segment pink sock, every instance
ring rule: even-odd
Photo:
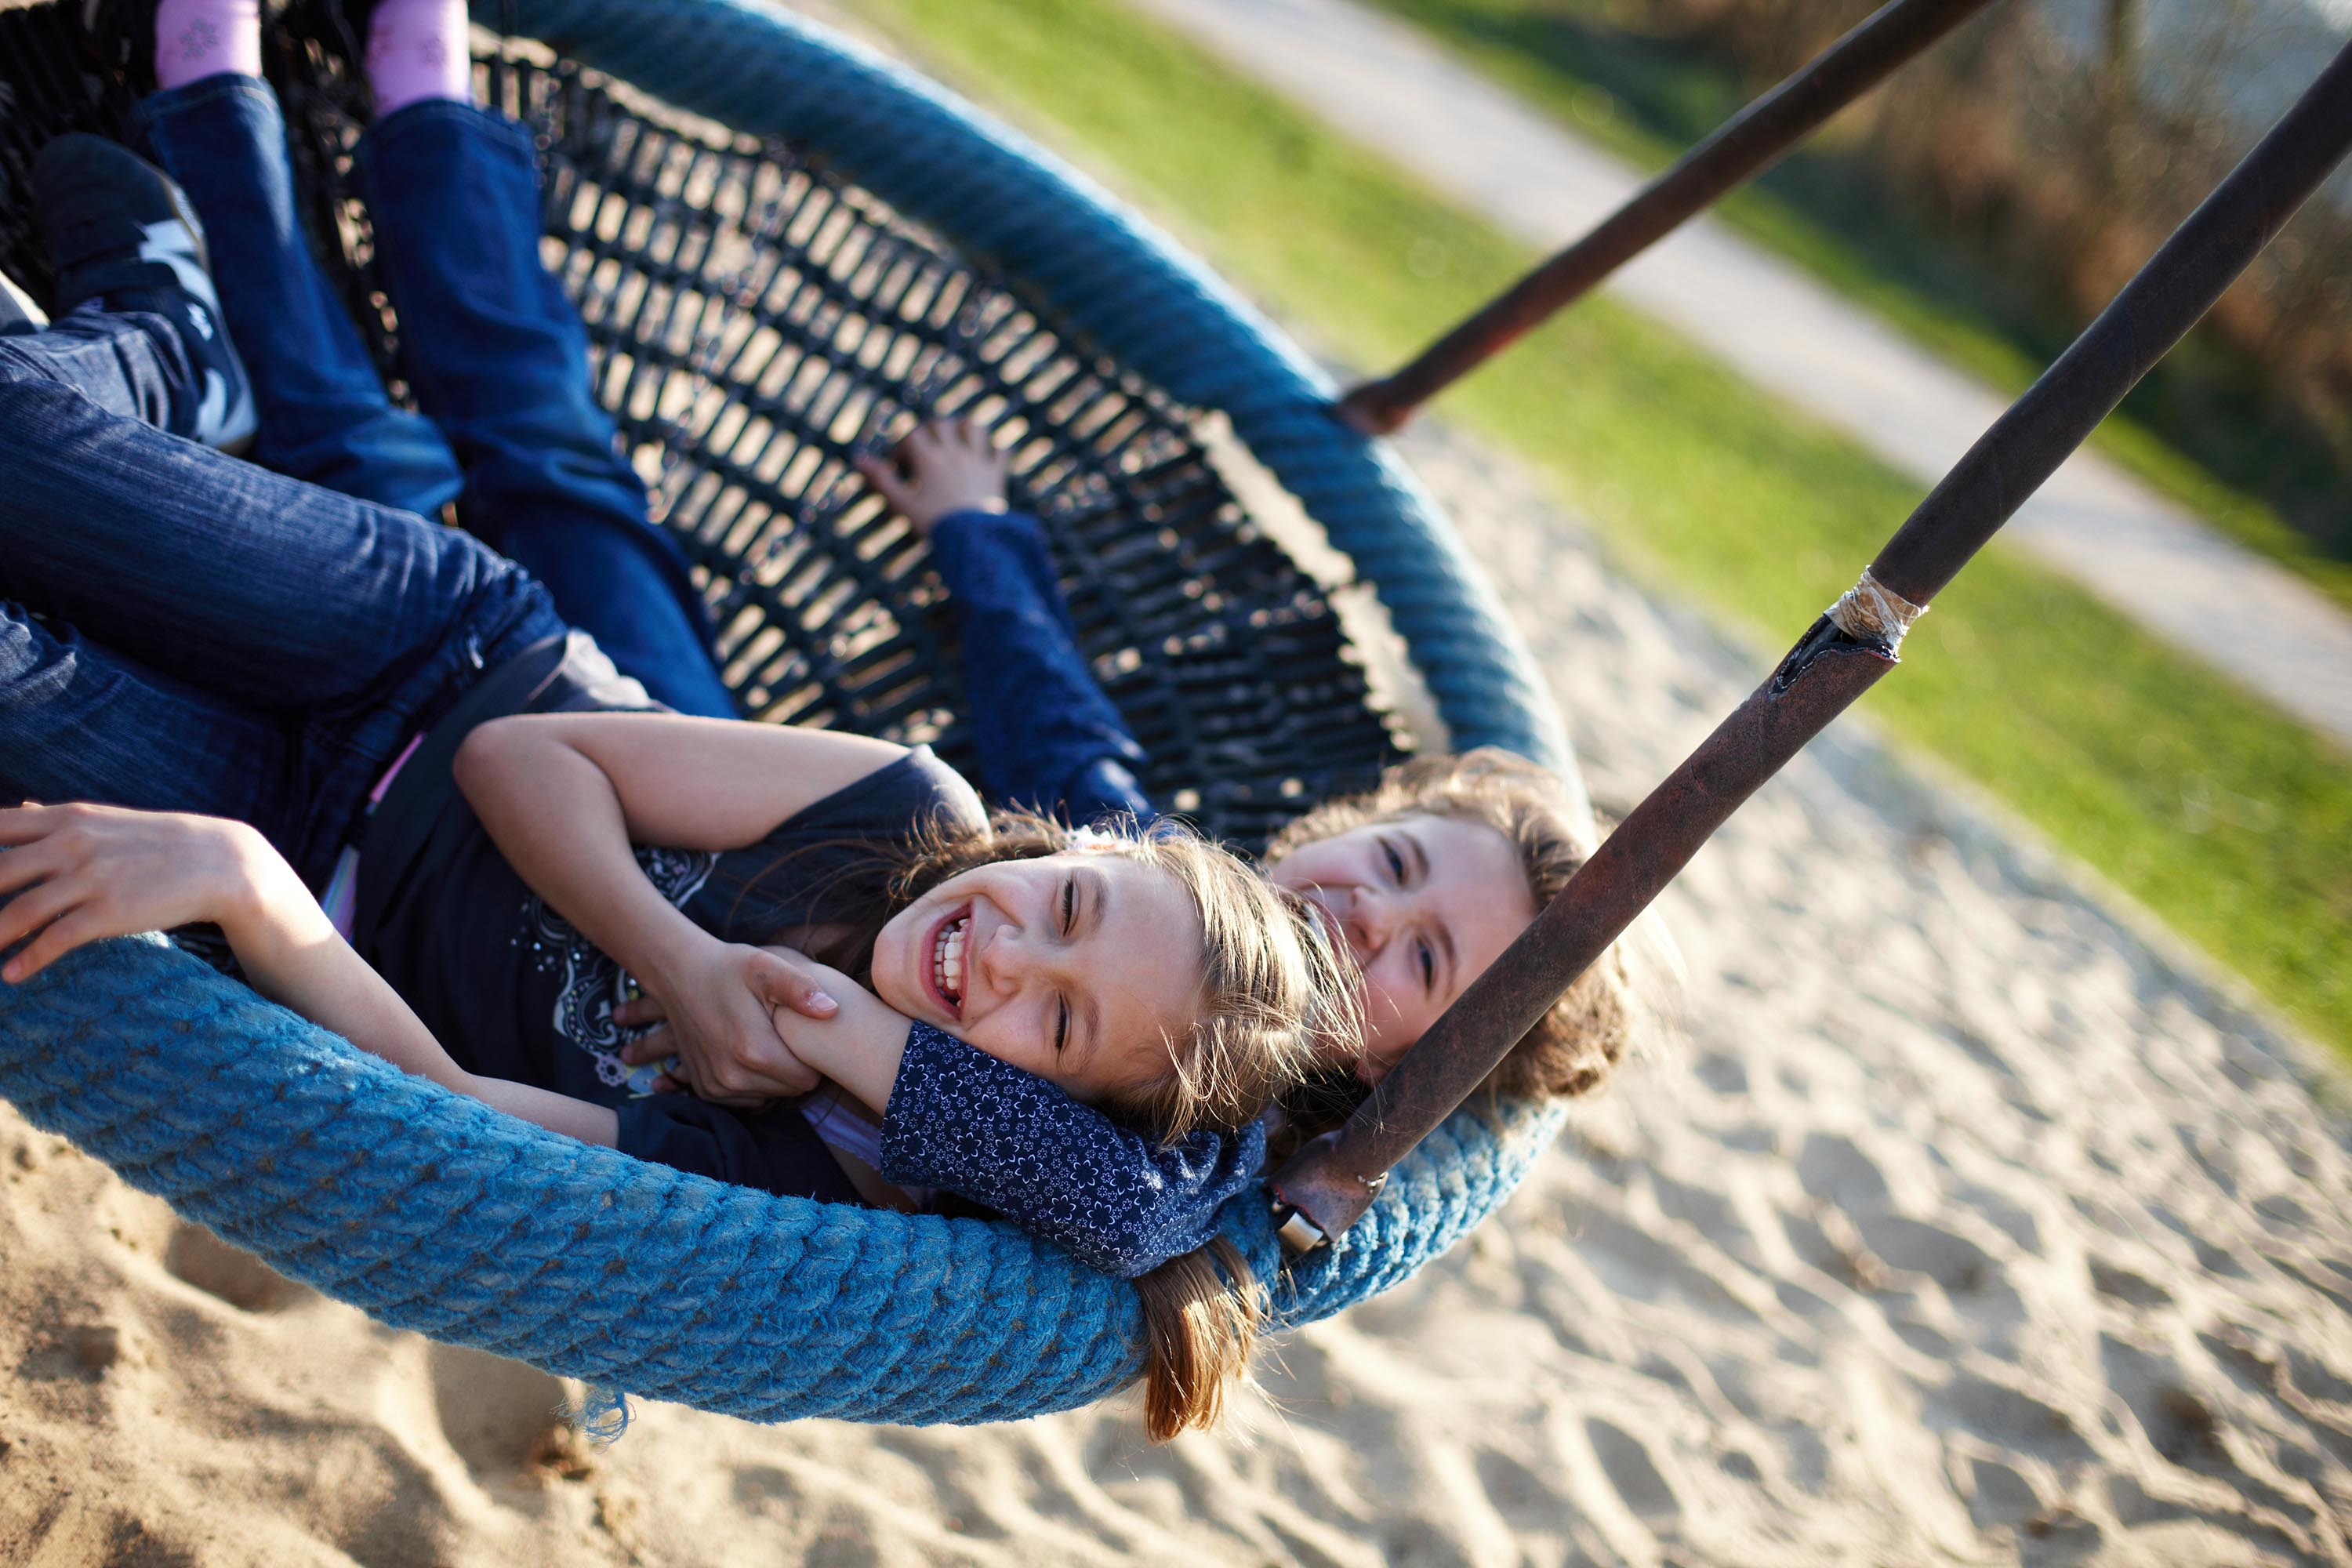
[[[380,0],[372,17],[366,52],[366,70],[379,119],[414,102],[430,98],[471,101],[472,70],[468,48],[467,13],[465,0]]]
[[[261,74],[259,0],[159,0],[155,14],[155,72],[159,89],[170,89],[210,75],[227,73],[257,76]]]

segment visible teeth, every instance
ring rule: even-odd
[[[963,952],[968,917],[953,923],[941,933],[934,963],[934,976],[941,991],[952,1001],[960,1001],[962,994],[964,975]]]

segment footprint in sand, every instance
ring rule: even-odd
[[[2090,1459],[2092,1451],[2066,1413],[2023,1391],[1962,1370],[1926,1399],[1922,1412],[1930,1427],[1947,1430],[1957,1427],[2003,1452],[2032,1454],[2057,1465],[2079,1464]]]
[[[2185,1485],[2168,1476],[2124,1474],[2107,1479],[2105,1497],[2116,1521],[2128,1531],[2165,1530],[2179,1539],[2185,1526],[2201,1527],[2217,1539],[2235,1536],[2265,1563],[2341,1562],[2340,1553],[2323,1558],[2314,1534],[2282,1518],[2258,1517],[2227,1491],[2199,1481]]]
[[[1990,1187],[1970,1184],[1956,1187],[1951,1194],[1952,1200],[2004,1233],[2021,1251],[2039,1257],[2042,1251],[2041,1223],[2031,1210],[2004,1194]]]
[[[882,1561],[882,1553],[863,1521],[845,1512],[842,1519],[829,1523],[810,1542],[802,1560],[805,1568],[872,1568]]]
[[[65,1324],[38,1341],[16,1368],[17,1377],[29,1381],[79,1381],[93,1384],[102,1379],[124,1358],[125,1343],[121,1331],[110,1324]]]
[[[1833,1134],[1816,1133],[1808,1137],[1796,1163],[1799,1179],[1806,1191],[1850,1213],[1870,1212],[1890,1206],[1892,1197],[1885,1179],[1875,1162],[1851,1140]]]
[[[1717,1095],[1744,1098],[1749,1091],[1749,1079],[1747,1067],[1736,1058],[1727,1053],[1717,1052],[1702,1057],[1693,1067],[1694,1076]]]
[[[1482,1448],[1475,1456],[1475,1466],[1486,1500],[1514,1531],[1523,1534],[1543,1534],[1556,1531],[1566,1505],[1555,1485],[1517,1457],[1496,1448]]]
[[[2290,1344],[2280,1347],[2292,1385],[2305,1400],[2323,1400],[2352,1414],[2352,1383],[2298,1347]]]
[[[1672,1518],[1682,1510],[1673,1489],[1641,1440],[1622,1428],[1597,1417],[1586,1422],[1586,1432],[1598,1461],[1618,1496],[1636,1517],[1647,1520]]]
[[[163,1254],[165,1269],[184,1282],[243,1310],[257,1313],[281,1311],[310,1294],[306,1288],[284,1278],[254,1256],[225,1241],[203,1226],[184,1222],[175,1227]]]
[[[1869,1250],[1893,1268],[1927,1276],[1947,1291],[1961,1294],[1981,1291],[2000,1279],[2000,1270],[1994,1259],[1979,1245],[1940,1226],[1900,1215],[1882,1214],[1859,1216],[1854,1223]]]
[[[110,1568],[200,1568],[203,1559],[195,1548],[180,1538],[187,1528],[183,1524],[153,1521],[104,1502],[77,1507],[70,1503],[42,1527],[35,1562],[103,1562]]]
[[[2218,1419],[2210,1402],[2191,1389],[2178,1362],[2167,1352],[2134,1344],[2110,1333],[2100,1339],[2101,1361],[2110,1386],[2123,1400],[2158,1453],[2175,1465],[2198,1469],[2234,1468],[2221,1439]]]
[[[430,1372],[436,1411],[446,1440],[478,1479],[512,1476],[536,1466],[567,1475],[567,1390],[557,1377],[520,1363],[463,1347],[437,1344],[430,1346]]]
[[[2171,1293],[2160,1285],[2135,1272],[2094,1258],[2089,1262],[2089,1273],[2094,1289],[2102,1295],[2136,1308],[2153,1308],[2171,1305],[2173,1299]]]
[[[2043,1504],[2026,1478],[2018,1469],[1996,1458],[1979,1455],[1969,1461],[1971,1486],[1968,1500],[1971,1519],[1980,1530],[2017,1526],[2043,1514]]]

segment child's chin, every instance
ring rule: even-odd
[[[879,1001],[902,1016],[952,1034],[958,1032],[953,1022],[942,1017],[940,1007],[925,987],[909,983],[904,968],[894,968],[887,980],[877,973],[869,988]]]

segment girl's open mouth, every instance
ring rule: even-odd
[[[971,906],[969,902],[947,913],[932,929],[920,960],[924,981],[933,998],[950,1019],[961,1022],[966,983],[965,941],[971,925]]]

